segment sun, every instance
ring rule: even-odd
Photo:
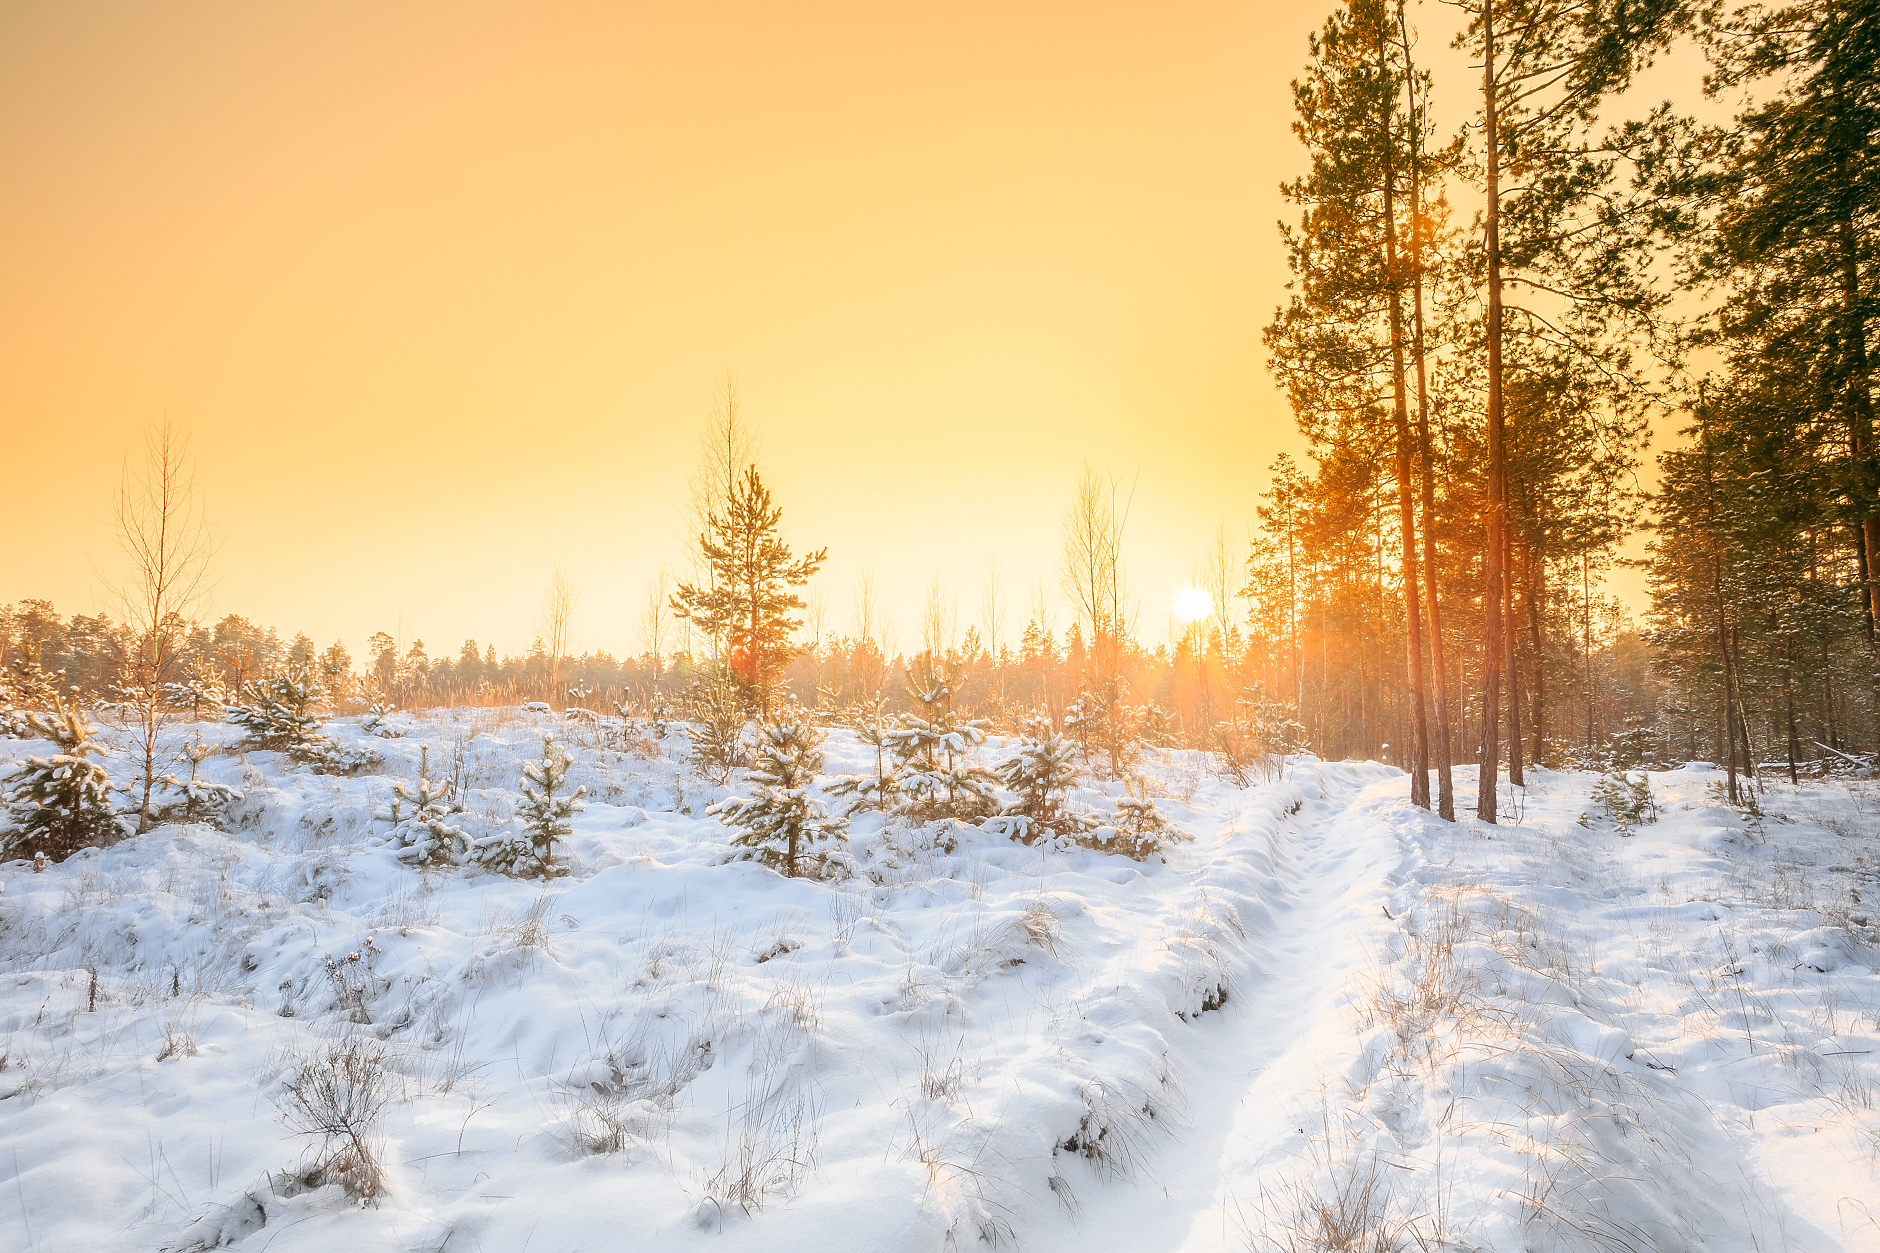
[[[1213,609],[1212,597],[1206,589],[1190,586],[1176,591],[1173,601],[1173,613],[1177,620],[1186,623],[1196,622],[1209,616]]]

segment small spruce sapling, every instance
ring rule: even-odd
[[[182,745],[182,755],[189,764],[188,779],[179,779],[173,774],[158,775],[156,782],[164,793],[181,798],[181,816],[184,821],[197,821],[219,813],[230,805],[243,799],[244,793],[235,787],[200,778],[200,764],[218,751],[215,745],[205,743],[199,734]],[[175,805],[164,805],[160,815],[166,819],[177,816]]]
[[[847,858],[837,848],[846,841],[847,818],[828,816],[822,804],[807,793],[822,765],[821,736],[807,716],[796,716],[761,728],[755,760],[745,776],[752,794],[749,799],[734,798],[708,808],[707,812],[742,832],[732,843],[751,851],[750,855],[790,877],[834,878],[847,866]]]
[[[747,717],[737,700],[735,691],[726,683],[708,683],[697,693],[693,702],[693,723],[688,733],[691,744],[691,761],[704,778],[721,785],[728,782],[732,770],[745,765],[749,761],[745,741]]]
[[[585,810],[586,787],[568,788],[567,778],[574,758],[568,750],[556,744],[552,735],[544,735],[541,762],[525,762],[518,788],[524,800],[520,809],[521,830],[501,832],[476,842],[472,858],[489,870],[525,877],[549,877],[566,872],[554,862],[554,843],[572,834],[572,816]]]
[[[852,719],[860,739],[874,749],[875,769],[873,773],[837,776],[827,788],[832,794],[852,797],[849,812],[862,808],[883,809],[890,805],[900,786],[895,768],[887,759],[890,731],[886,719],[886,697],[879,695],[857,701],[852,710]]]
[[[1656,822],[1659,807],[1650,790],[1649,775],[1642,772],[1635,780],[1628,771],[1617,770],[1596,780],[1591,795],[1593,800],[1604,807],[1621,836],[1630,836],[1636,827]]]
[[[371,763],[372,752],[345,748],[322,732],[323,720],[313,711],[325,693],[315,675],[306,665],[295,665],[268,677],[248,683],[245,692],[251,703],[226,707],[228,721],[245,729],[253,747],[282,751],[322,773],[351,773]]]
[[[1139,776],[1125,785],[1125,795],[1116,799],[1116,819],[1114,828],[1099,828],[1085,841],[1089,846],[1107,852],[1119,853],[1139,862],[1163,852],[1166,844],[1191,838],[1171,824],[1147,794],[1146,782]]]
[[[884,737],[896,760],[898,790],[908,798],[908,808],[926,816],[978,816],[995,808],[997,779],[988,769],[967,763],[968,753],[985,739],[985,722],[961,717],[952,705],[963,682],[963,667],[950,659],[940,671],[928,657],[910,672],[909,696],[918,711],[900,716],[900,726]]]
[[[112,785],[105,769],[94,758],[104,755],[104,748],[91,738],[99,728],[87,725],[57,692],[51,693],[52,712],[23,714],[27,734],[51,741],[58,749],[52,756],[26,758],[4,780],[10,798],[6,813],[6,829],[0,832],[0,857],[42,857],[59,862],[85,847],[101,845],[121,836],[122,830],[110,807]]]
[[[451,822],[451,816],[457,809],[449,802],[454,790],[452,782],[433,783],[428,773],[428,750],[422,747],[418,781],[415,788],[408,788],[403,781],[397,782],[387,810],[375,816],[392,824],[391,838],[398,846],[396,854],[399,860],[418,865],[455,864],[468,850],[468,836]]]
[[[388,700],[379,700],[371,704],[360,720],[361,731],[376,737],[385,739],[402,738],[404,733],[392,727],[387,720],[389,715],[396,712],[396,705]]]
[[[1086,828],[1083,820],[1065,807],[1064,795],[1076,782],[1078,773],[1075,764],[1076,748],[1054,729],[1047,718],[1028,718],[1017,754],[1000,764],[998,771],[1006,788],[1017,795],[1015,801],[1005,806],[998,822],[1010,837],[1029,845],[1061,835],[1075,834]]]
[[[179,712],[187,712],[192,721],[202,721],[203,710],[225,707],[226,693],[222,677],[208,656],[198,656],[190,664],[182,679],[164,685],[166,700],[170,707]]]

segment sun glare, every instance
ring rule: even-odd
[[[1173,612],[1178,621],[1191,623],[1209,616],[1213,608],[1212,598],[1207,590],[1191,586],[1177,590],[1173,602]]]

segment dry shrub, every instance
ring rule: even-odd
[[[346,1034],[315,1054],[291,1049],[282,1058],[292,1073],[275,1099],[276,1111],[287,1126],[302,1135],[318,1138],[314,1163],[298,1177],[310,1186],[337,1184],[362,1204],[373,1204],[385,1189],[372,1135],[391,1093],[387,1045],[369,1036]]]

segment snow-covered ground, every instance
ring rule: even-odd
[[[838,885],[789,879],[729,856],[728,831],[702,811],[715,795],[683,769],[684,736],[619,752],[582,725],[510,709],[399,716],[378,775],[314,777],[267,752],[216,756],[204,770],[246,792],[223,826],[166,827],[35,874],[25,862],[0,867],[0,1249],[332,1250],[913,1250],[1005,1246],[1031,1250],[1414,1249],[1880,1250],[1880,794],[1860,784],[1768,785],[1760,817],[1724,806],[1709,768],[1651,774],[1660,819],[1623,836],[1589,798],[1594,776],[1536,772],[1502,825],[1445,824],[1408,806],[1406,776],[1379,764],[1296,762],[1282,778],[1242,789],[1191,754],[1159,754],[1146,766],[1161,809],[1192,837],[1162,861],[1021,847],[976,829],[898,829],[859,815],[851,846],[868,875]],[[575,872],[547,883],[406,867],[372,819],[428,746],[433,772],[465,779],[473,837],[509,820],[518,768],[549,728],[576,747],[589,804],[568,847]],[[318,1086],[379,1113],[371,1133],[386,1189],[372,1206],[295,1180],[333,1146],[289,1124],[288,1087]],[[831,772],[863,770],[864,749],[840,730],[829,741]]]

